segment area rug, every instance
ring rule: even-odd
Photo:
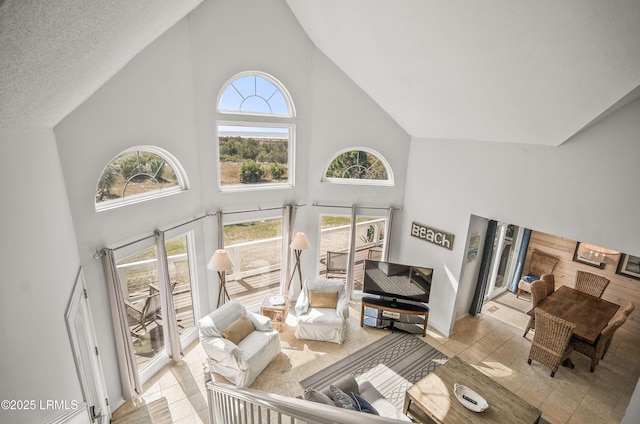
[[[173,422],[166,398],[164,397],[145,405],[143,405],[117,419],[111,421],[111,424],[172,424]]]
[[[383,396],[401,410],[403,406],[405,392],[410,386],[447,361],[448,357],[416,336],[405,333],[391,333],[323,370],[300,381],[300,385],[304,388],[311,388],[321,390],[327,387],[332,383],[347,375],[352,375],[359,381],[368,379]]]

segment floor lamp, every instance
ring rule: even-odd
[[[308,249],[310,246],[309,242],[306,236],[303,232],[299,232],[295,234],[295,235],[289,247],[294,251],[295,259],[295,265],[287,287],[287,293],[289,292],[290,286],[293,279],[296,273],[296,269],[297,269],[300,282],[300,286],[302,289],[302,276],[301,271],[300,258],[302,251]]]
[[[230,297],[226,288],[226,271],[232,271],[233,263],[230,257],[226,251],[222,249],[217,249],[207,265],[207,268],[218,273],[220,285],[219,287],[217,308],[219,307],[222,299],[224,304],[223,293],[225,297],[230,300]]]

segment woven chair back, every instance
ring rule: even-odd
[[[541,300],[547,297],[547,291],[545,282],[541,280],[536,280],[531,285],[532,307],[535,308]]]
[[[623,312],[627,317],[634,311],[635,307],[635,306],[632,302],[628,301],[624,303],[623,303],[620,308],[619,310]]]
[[[539,277],[545,274],[551,274],[558,261],[558,258],[539,252],[533,252],[529,269],[529,274],[534,275]]]
[[[577,271],[575,283],[575,289],[599,298],[601,297],[604,292],[610,281],[610,280],[600,275],[584,271]]]
[[[546,294],[547,296],[551,295],[555,290],[555,278],[553,274],[545,274],[540,277],[540,279],[545,282]]]

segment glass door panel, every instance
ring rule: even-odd
[[[489,283],[485,295],[485,301],[495,298],[507,290],[515,268],[514,263],[517,257],[517,248],[516,243],[519,227],[509,224],[499,223],[493,245],[493,261],[491,266]]]
[[[188,233],[169,240],[165,242],[167,254],[167,259],[169,274],[169,279],[171,286],[174,306],[175,308],[179,334],[182,335],[194,326],[195,322],[192,284],[190,272],[189,253],[189,242]]]
[[[355,262],[354,285],[354,292],[361,292],[362,288],[364,271],[364,261],[368,259],[375,260],[381,260],[384,243],[386,218],[381,218],[357,216],[356,237],[355,243],[356,249]]]
[[[129,324],[129,331],[132,341],[138,367],[140,369],[153,358],[164,353],[165,342],[161,310],[160,294],[158,288],[156,250],[155,246],[117,261],[117,265],[125,301],[125,307]]]
[[[225,225],[224,230],[224,241],[225,249],[232,259],[234,266],[233,271],[226,274],[226,287],[231,299],[235,299],[246,305],[259,304],[267,294],[279,292],[281,275],[282,227],[282,218],[272,218]]]
[[[322,215],[321,220],[320,243],[320,264],[319,273],[322,278],[329,278],[346,279],[347,264],[349,247],[349,241],[351,226],[351,220],[350,216],[338,215]]]

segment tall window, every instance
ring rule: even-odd
[[[106,166],[101,175],[96,188],[95,207],[99,211],[177,193],[188,188],[188,181],[185,173],[176,159],[166,151],[152,146],[139,146],[127,150],[119,154]]]
[[[234,265],[233,271],[226,274],[226,285],[230,298],[248,304],[262,301],[267,293],[275,293],[279,291],[281,275],[282,218],[270,218],[272,219],[257,220],[233,224],[224,225],[224,241],[225,249],[232,258]]]
[[[117,259],[116,263],[124,296],[125,308],[129,325],[129,334],[131,338],[137,365],[141,374],[152,375],[156,366],[166,360],[165,337],[169,325],[176,325],[183,345],[188,342],[185,337],[195,324],[193,292],[195,281],[191,274],[191,263],[195,252],[190,248],[193,233],[184,233],[165,241],[171,293],[177,321],[169,323],[162,308],[160,283],[158,276],[157,259],[158,253],[155,246],[140,248],[148,242],[140,242],[127,248],[127,256]]]
[[[329,278],[347,279],[347,273],[351,231],[355,231],[355,240],[353,290],[361,293],[362,288],[364,269],[364,259],[381,260],[386,232],[386,219],[382,217],[364,216],[357,216],[354,226],[350,216],[340,215],[321,215],[320,262],[320,275]]]
[[[323,181],[334,183],[372,185],[393,185],[393,174],[390,167],[384,158],[379,154],[371,149],[361,148],[357,150],[350,150],[339,152],[330,162],[323,175]]]
[[[294,185],[294,168],[295,112],[291,98],[283,85],[270,75],[259,72],[247,72],[236,75],[224,86],[219,97],[218,112],[225,117],[217,124],[219,174],[220,188],[224,190],[289,187]]]

